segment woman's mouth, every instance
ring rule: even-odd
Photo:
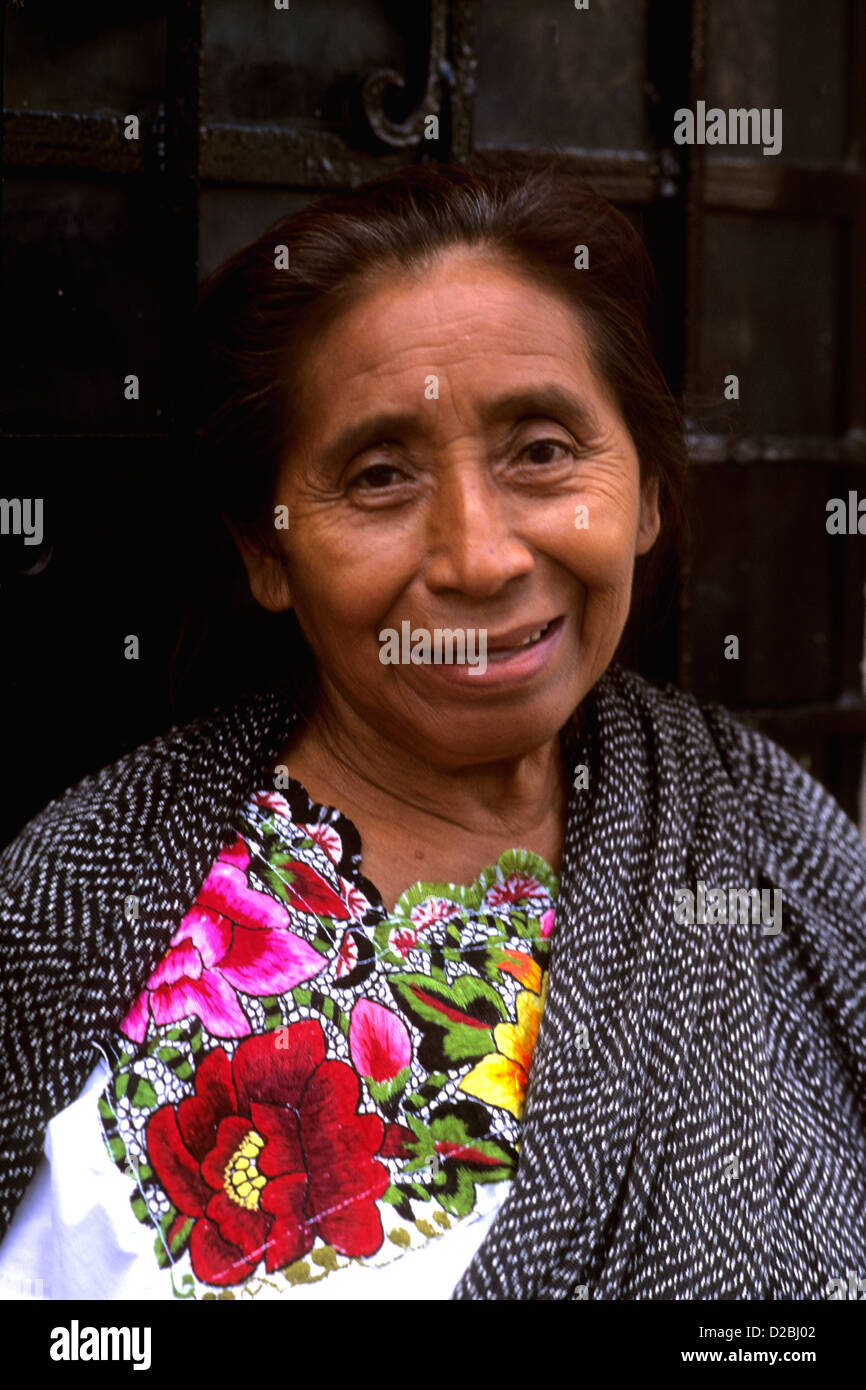
[[[548,667],[559,647],[566,625],[566,617],[561,615],[538,626],[523,625],[508,632],[488,636],[481,648],[482,660],[474,664],[434,665],[425,667],[425,671],[436,681],[459,685],[465,688],[494,688],[518,686],[536,677]]]
[[[526,636],[522,641],[506,646],[491,647],[489,641],[487,647],[487,661],[501,661],[510,659],[516,653],[539,644],[550,631],[553,626],[560,619],[553,619]]]

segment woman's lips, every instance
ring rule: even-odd
[[[508,650],[522,646],[531,635],[547,628],[555,620],[548,617],[532,623],[526,623],[503,634],[495,635],[487,635],[487,652]]]
[[[530,628],[524,627],[509,635],[510,640],[499,638],[491,640],[488,635],[486,650],[488,661],[493,660],[502,661],[510,658],[515,652],[525,650],[530,646],[538,645],[547,634],[554,620],[549,620]]]
[[[565,618],[561,616],[550,621],[547,630],[539,640],[528,645],[517,645],[505,649],[491,650],[488,644],[486,670],[479,665],[457,664],[428,665],[424,668],[434,679],[464,686],[489,688],[516,685],[528,680],[544,669],[552,659],[559,646],[565,627]],[[527,630],[525,626],[513,631],[528,635],[538,627]],[[497,641],[505,640],[501,636]]]

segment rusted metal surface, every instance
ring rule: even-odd
[[[781,464],[802,463],[820,466],[837,463],[866,464],[866,431],[852,430],[841,436],[754,435],[742,436],[727,436],[691,433],[687,435],[690,460],[696,464],[715,464],[750,465],[756,463],[776,463]]]
[[[703,185],[703,204],[705,209],[797,215],[813,215],[817,212],[827,217],[846,217],[852,214],[862,182],[860,170],[852,164],[828,165],[797,164],[792,162],[782,166],[755,159],[715,159],[705,163]]]
[[[411,113],[401,121],[394,121],[386,113],[386,96],[395,89],[405,91],[407,81],[402,74],[390,68],[373,71],[364,79],[361,92],[363,113],[373,134],[385,145],[397,149],[412,148],[424,139],[425,118],[440,115],[443,91],[443,67],[447,67],[446,61],[448,37],[448,0],[431,0],[429,10],[430,34],[425,89]]]
[[[326,131],[292,129],[288,127],[239,125],[212,122],[202,128],[200,174],[204,182],[246,184],[311,188],[352,187],[389,169],[403,167],[407,161],[404,153],[370,154],[350,147],[340,135]]]
[[[477,0],[453,0],[450,16],[450,33],[449,106],[451,157],[459,162],[467,159],[473,147],[473,113],[477,76],[476,37],[476,14]]]
[[[405,154],[369,153],[352,146],[339,133],[292,126],[209,122],[200,124],[201,177],[207,181],[269,186],[332,187],[353,186],[383,170],[405,164]],[[857,209],[863,181],[857,165],[820,166],[790,164],[778,167],[754,160],[730,158],[706,163],[702,184],[704,209],[767,213],[852,217]],[[125,141],[121,116],[9,110],[5,112],[5,161],[7,168],[71,170],[108,174],[145,175],[150,168],[147,140]],[[562,145],[583,160],[588,178],[612,201],[639,205],[680,194],[680,162],[671,152],[609,151]],[[471,106],[460,83],[463,67],[450,69],[454,81],[451,135],[456,159],[466,159],[470,155]],[[476,149],[507,153],[507,147],[476,145]],[[152,143],[160,138],[156,121],[149,132]],[[152,161],[159,165],[159,153],[152,152]]]
[[[127,141],[123,134],[124,125],[122,116],[7,110],[5,114],[4,160],[6,168],[71,170],[115,174],[143,174],[146,168],[145,140]]]

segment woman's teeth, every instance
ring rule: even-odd
[[[488,660],[506,659],[510,655],[519,650],[537,642],[547,633],[551,625],[549,622],[543,627],[529,634],[525,640],[511,648],[492,651],[488,652]]]

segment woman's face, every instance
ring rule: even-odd
[[[274,612],[293,605],[327,690],[380,735],[443,769],[525,755],[552,739],[610,664],[628,616],[635,556],[651,548],[659,529],[655,485],[641,491],[636,450],[610,395],[591,367],[586,337],[573,309],[557,296],[475,250],[449,251],[428,270],[385,277],[308,346],[300,383],[300,411],[284,456],[273,503],[289,507],[289,528],[276,530],[285,566],[243,547],[253,593]],[[381,632],[409,622],[411,632],[456,629],[486,633],[487,665],[383,664]],[[536,644],[516,650],[525,636],[552,625]]]

